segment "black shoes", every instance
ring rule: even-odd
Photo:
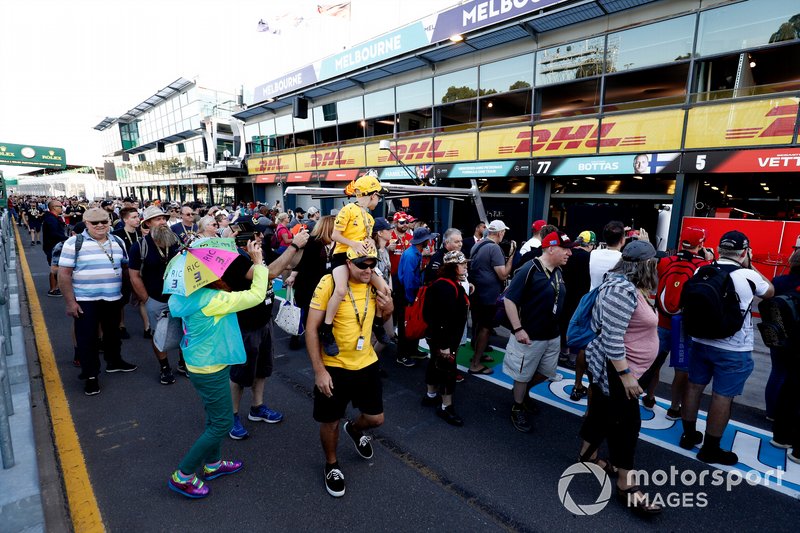
[[[686,433],[682,434],[679,443],[680,447],[686,450],[690,450],[703,441],[703,434],[699,431],[694,431],[694,434],[688,434]]]
[[[126,372],[130,372],[134,371],[138,368],[137,365],[129,363],[121,359],[113,364],[107,362],[106,369],[106,373]]]
[[[351,421],[346,421],[344,424],[344,431],[351,439],[358,454],[365,459],[370,459],[374,456],[374,451],[371,444],[371,437],[365,435],[353,427]]]
[[[433,397],[431,397],[426,394],[421,398],[421,405],[427,407],[437,407],[441,405],[441,397],[438,393]]]
[[[697,454],[698,460],[708,463],[713,463],[730,466],[736,465],[738,462],[738,457],[736,453],[722,449],[718,447],[713,448],[708,445],[704,445]]]
[[[89,396],[96,395],[100,393],[99,380],[95,377],[86,379],[85,383],[84,390],[85,395]]]
[[[343,474],[339,468],[338,463],[335,463],[331,465],[326,464],[324,469],[325,477],[325,483],[327,491],[332,497],[342,497],[345,493],[345,483]]]
[[[511,417],[512,423],[517,430],[524,433],[528,433],[532,430],[532,426],[528,418],[528,414],[525,409],[520,407],[521,406],[513,405],[511,413]]]
[[[161,370],[160,375],[160,383],[163,385],[167,385],[172,384],[176,381],[171,368],[168,367]]]
[[[443,408],[440,406],[436,411],[437,416],[443,419],[444,421],[453,426],[460,427],[464,425],[463,419],[455,412],[454,407],[451,405]]]
[[[47,296],[50,297],[62,297],[62,293],[61,293],[60,289],[56,288],[57,289],[50,290],[47,292]]]

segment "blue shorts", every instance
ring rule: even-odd
[[[672,347],[671,343],[672,341],[671,329],[664,328],[660,326],[658,328],[659,348],[658,357],[662,363],[666,360],[666,354],[670,354]],[[685,365],[674,365],[672,356],[669,359],[669,366],[679,371],[689,372],[689,365],[688,360]],[[689,351],[689,360],[691,357],[691,351]],[[691,342],[689,339],[690,345],[691,347]]]
[[[689,363],[689,381],[696,384],[707,385],[713,379],[712,389],[714,393],[731,398],[742,394],[745,382],[753,371],[754,363],[750,351],[742,352],[729,351],[697,342],[693,342],[691,357]]]

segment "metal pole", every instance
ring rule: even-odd
[[[7,378],[0,383],[0,393],[3,397],[3,401],[5,408],[7,415],[11,416],[14,412],[13,401],[11,394],[10,379],[8,376],[8,369],[4,347],[3,348],[4,343],[0,342],[0,368],[0,372],[4,372],[6,377]],[[1,336],[0,335],[0,341],[5,337]]]
[[[6,409],[6,402],[0,402],[0,457],[2,457],[3,469],[11,469],[15,463],[11,435],[10,425],[8,419],[9,414]],[[0,382],[6,383],[8,379],[4,369],[0,369]]]

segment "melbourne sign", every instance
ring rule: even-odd
[[[57,148],[28,145],[22,145],[7,143],[0,143],[0,164],[8,165],[54,168],[66,168],[66,159],[65,150],[61,148]]]

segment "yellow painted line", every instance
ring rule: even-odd
[[[91,483],[60,375],[57,368],[54,353],[41,309],[39,300],[18,230],[16,234],[17,257],[22,269],[30,310],[31,317],[55,440],[56,447],[60,461],[66,489],[67,501],[74,529],[77,533],[105,531],[100,512]]]

